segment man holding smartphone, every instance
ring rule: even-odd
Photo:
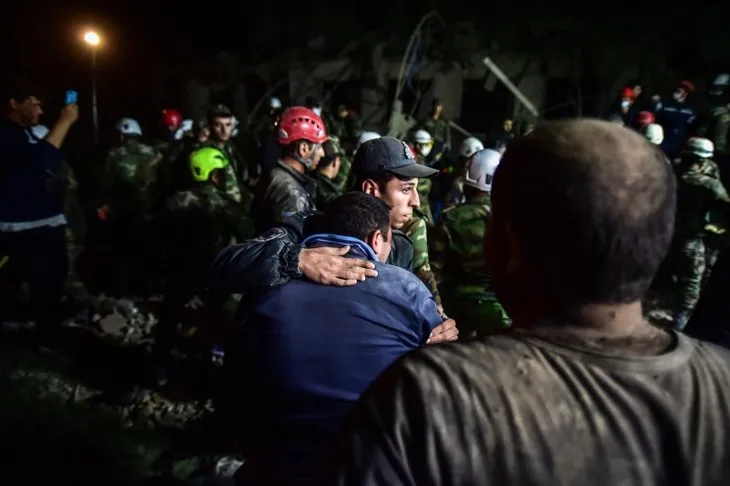
[[[66,219],[64,215],[65,179],[63,174],[61,146],[70,128],[78,120],[78,106],[74,103],[65,105],[58,120],[43,140],[32,135],[31,128],[38,124],[40,116],[43,112],[37,90],[22,80],[12,79],[1,82],[0,93],[4,114],[0,121],[0,258],[7,262],[0,270],[0,278],[7,279],[12,283],[26,282],[28,286],[32,319],[36,323],[38,346],[51,347],[57,346],[61,320],[60,303],[68,270],[65,236]]]

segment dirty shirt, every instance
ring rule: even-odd
[[[730,484],[730,351],[672,332],[673,345],[662,355],[643,357],[619,357],[580,350],[515,330],[472,341],[421,348],[396,363],[362,396],[337,445],[335,475],[327,484],[348,485],[423,485],[578,486],[655,485],[698,486]]]

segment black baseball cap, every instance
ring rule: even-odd
[[[404,142],[392,137],[380,137],[364,143],[358,148],[352,163],[352,170],[358,178],[363,178],[382,172],[390,172],[396,175],[409,178],[427,178],[437,174],[438,170],[419,164],[409,146]]]

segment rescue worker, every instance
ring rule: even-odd
[[[715,164],[711,160],[714,146],[708,139],[693,137],[688,142],[688,150],[683,156],[680,164],[681,170],[678,177],[678,198],[675,237],[675,246],[678,250],[675,269],[678,282],[678,305],[674,323],[674,327],[681,330],[686,324],[700,296],[701,288],[706,266],[706,251],[703,235],[707,217],[712,210],[717,209],[726,212],[730,209],[730,199],[724,187],[718,178]]]
[[[655,123],[651,123],[643,128],[641,132],[651,143],[656,145],[661,146],[664,139],[664,134],[662,126]]]
[[[189,154],[188,161],[189,178],[194,182],[191,187],[177,192],[166,201],[165,216],[161,220],[166,245],[168,278],[164,293],[163,308],[160,322],[156,328],[154,378],[158,387],[166,383],[166,366],[173,343],[177,324],[183,321],[185,306],[194,295],[201,295],[205,272],[219,251],[233,243],[243,241],[253,236],[252,223],[242,205],[231,198],[225,191],[226,168],[229,163],[222,151],[212,147],[202,147]]]
[[[298,212],[313,211],[316,207],[316,182],[307,174],[316,168],[324,153],[322,145],[327,139],[327,133],[322,119],[310,109],[303,107],[291,107],[284,112],[277,127],[277,140],[282,149],[282,157],[268,175],[260,180],[253,206],[257,232],[261,233],[284,221],[291,215]]]
[[[181,112],[175,109],[163,109],[161,113],[160,126],[158,133],[159,138],[155,139],[152,143],[152,146],[163,153],[173,146],[176,139],[176,135],[182,123],[183,119]]]
[[[425,130],[421,129],[415,132],[412,138],[412,142],[418,163],[428,166],[431,166],[429,157],[432,151],[434,145],[434,141],[430,133]],[[418,191],[420,199],[420,212],[419,216],[423,218],[428,226],[432,226],[434,221],[430,203],[431,192],[433,187],[433,181],[429,178],[424,178],[418,180]]]
[[[467,137],[462,143],[459,150],[459,154],[458,158],[451,168],[452,179],[451,190],[446,197],[446,207],[462,203],[464,192],[463,188],[464,176],[464,172],[471,157],[476,153],[485,149],[482,143],[477,137]]]
[[[316,199],[316,208],[323,208],[326,204],[335,199],[344,192],[342,187],[338,186],[335,181],[341,168],[341,153],[339,148],[335,142],[331,138],[323,144],[324,155],[320,160],[313,174],[313,177],[317,184]]]
[[[632,125],[633,120],[635,116],[635,112],[633,109],[636,96],[633,89],[634,88],[626,87],[622,89],[619,99],[619,104],[617,114],[622,117],[624,124],[628,126]]]
[[[647,126],[656,122],[655,116],[652,112],[648,111],[640,111],[635,118],[633,126],[639,130],[646,128]]]
[[[438,99],[434,99],[432,103],[432,107],[430,115],[424,119],[418,124],[417,128],[427,131],[431,135],[433,139],[440,147],[443,153],[449,153],[451,146],[451,129],[449,121],[443,115],[444,104]]]
[[[682,81],[674,92],[670,101],[662,101],[658,102],[656,112],[656,120],[663,128],[665,137],[661,147],[670,158],[676,157],[684,146],[685,141],[696,118],[695,108],[688,102],[688,98],[695,90],[694,85],[688,81]]]
[[[712,106],[712,111],[710,117],[703,125],[702,129],[698,132],[700,136],[705,136],[713,142],[715,148],[714,159],[717,164],[721,167],[721,172],[723,183],[727,185],[730,181],[730,159],[728,159],[728,131],[730,128],[730,93],[726,90],[730,84],[730,75],[723,73],[716,77],[709,91],[709,99]]]
[[[509,326],[510,320],[493,292],[490,277],[486,269],[484,250],[484,237],[491,209],[489,196],[493,175],[501,159],[500,153],[489,148],[472,154],[465,172],[464,184],[465,202],[445,210],[437,226],[432,240],[431,255],[434,271],[441,289],[444,307],[457,322],[463,323],[461,330],[463,338],[468,338],[475,334],[482,336],[496,329]]]
[[[132,118],[123,118],[116,124],[120,139],[120,145],[110,150],[105,165],[105,172],[101,182],[103,204],[97,211],[97,215],[107,229],[106,233],[110,238],[109,243],[115,255],[113,261],[107,261],[117,272],[114,279],[105,280],[111,292],[118,294],[138,291],[145,287],[150,261],[155,257],[151,252],[151,239],[147,233],[159,192],[157,185],[163,155],[156,149],[141,142],[142,132],[140,124]]]
[[[210,131],[210,138],[206,145],[216,148],[224,153],[229,163],[226,169],[227,173],[226,180],[227,193],[235,200],[242,203],[246,208],[250,207],[252,196],[248,190],[242,188],[248,177],[248,170],[240,153],[232,142],[232,136],[235,118],[227,106],[218,103],[210,109],[207,116],[207,120]]]
[[[351,286],[369,277],[377,276],[373,266],[358,259],[345,257],[348,248],[302,248],[300,243],[311,228],[318,228],[319,213],[296,213],[286,223],[273,228],[257,238],[229,247],[221,252],[212,265],[208,280],[209,298],[215,301],[231,293],[241,293],[281,284],[289,280],[303,276],[315,282],[327,285]],[[413,242],[400,230],[412,219],[413,211],[420,206],[416,185],[419,177],[433,177],[437,171],[417,163],[415,156],[406,143],[392,137],[382,137],[365,142],[359,149],[353,161],[354,187],[384,201],[389,206],[392,231],[391,250],[386,262],[413,272]],[[445,319],[444,323],[434,329],[429,342],[453,341],[458,335],[454,320]]]

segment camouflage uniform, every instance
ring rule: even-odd
[[[159,190],[157,184],[162,154],[152,147],[133,140],[128,140],[120,146],[110,150],[107,160],[105,176],[102,182],[105,205],[109,207],[109,218],[106,224],[107,243],[110,247],[105,254],[115,256],[102,263],[112,266],[101,274],[107,292],[114,294],[145,292],[153,276],[151,269],[153,264],[159,261],[157,238],[153,231],[155,227],[150,223],[158,207]],[[113,274],[114,278],[108,278]]]
[[[411,220],[406,225],[402,230],[413,242],[413,272],[430,290],[434,299],[438,305],[441,305],[441,300],[437,285],[436,278],[431,268],[429,259],[426,216],[417,209],[416,209]]]
[[[341,165],[337,175],[333,181],[336,186],[338,187],[341,192],[347,192],[350,188],[351,182],[351,162],[349,158],[342,154],[340,156]]]
[[[195,295],[202,296],[203,285],[208,268],[219,252],[230,244],[247,240],[253,236],[253,223],[241,205],[230,198],[227,194],[210,183],[200,183],[191,189],[178,192],[166,200],[166,212],[162,222],[164,224],[163,235],[168,251],[169,272],[163,302],[161,318],[156,330],[155,353],[160,362],[164,362],[173,345],[177,324],[183,320],[187,302]],[[220,303],[226,307],[236,306],[233,301],[226,303]]]
[[[469,337],[475,332],[480,336],[496,329],[509,326],[510,320],[491,289],[490,277],[486,271],[483,242],[488,217],[490,213],[490,201],[486,195],[444,210],[432,240],[432,249],[433,265],[442,289],[446,289],[443,296],[445,309],[457,322],[462,330],[464,336]]]
[[[317,184],[316,197],[316,208],[324,208],[326,204],[338,197],[344,192],[341,187],[338,187],[335,182],[319,172],[314,172],[313,177]]]
[[[715,174],[716,166],[708,159],[698,159],[683,171],[678,180],[678,203],[675,238],[679,252],[676,256],[675,269],[679,284],[678,314],[684,317],[690,314],[699,299],[703,277],[706,266],[705,245],[703,239],[703,232],[708,214],[720,205],[725,212],[728,208],[726,203],[730,202],[726,190]]]
[[[83,243],[86,231],[86,227],[82,208],[78,198],[78,183],[70,166],[65,162],[63,169],[67,184],[67,189],[64,210],[68,223],[65,229],[66,237],[66,242],[69,265],[69,274],[66,283],[65,294],[79,300],[86,300],[89,295],[76,269],[76,262],[83,249]]]
[[[422,178],[418,180],[417,189],[420,201],[420,211],[428,226],[433,226],[434,223],[433,216],[430,204],[430,196],[433,185],[433,181],[429,178]]]
[[[418,126],[430,133],[434,141],[442,144],[447,147],[451,147],[451,131],[449,121],[442,117],[435,119],[432,117],[428,117],[420,122]]]
[[[107,203],[110,207],[113,214],[145,214],[154,205],[152,199],[155,194],[154,190],[158,180],[159,166],[163,155],[152,147],[133,140],[130,140],[110,151],[107,159],[105,176],[102,185]]]
[[[232,144],[228,141],[221,149],[216,142],[211,141],[201,145],[217,148],[223,152],[229,160],[229,164],[225,170],[225,191],[234,201],[242,203],[246,208],[250,208],[252,203],[253,197],[250,191],[246,189],[242,184],[243,181],[239,178],[240,174],[239,168],[244,166],[239,153]]]

